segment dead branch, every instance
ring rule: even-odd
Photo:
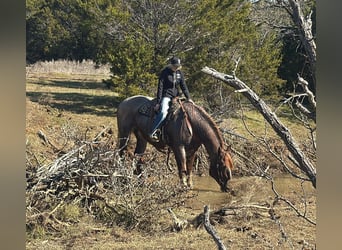
[[[204,208],[204,225],[207,232],[211,235],[215,242],[218,247],[219,250],[225,250],[227,249],[223,243],[221,239],[214,228],[210,223],[209,218],[209,207],[206,205]]]
[[[43,131],[39,130],[37,133],[39,138],[42,139],[45,145],[50,145],[53,149],[54,150],[58,152],[62,152],[62,150],[58,148],[52,143],[44,133]]]
[[[299,147],[288,128],[284,126],[278,118],[276,114],[273,112],[271,110],[263,100],[243,82],[237,78],[233,76],[222,73],[208,67],[204,67],[201,71],[216,78],[224,82],[238,90],[246,90],[241,93],[245,96],[264,117],[274,130],[282,139],[285,143],[288,149],[293,155],[297,161],[299,165],[297,167],[304,171],[311,181],[313,186],[316,188],[316,169]]]
[[[66,226],[70,226],[69,224],[61,221],[57,219],[54,215],[55,212],[63,205],[63,201],[59,203],[52,211],[48,212],[45,211],[33,214],[33,215],[26,216],[27,223],[34,223],[32,224],[38,223],[35,221],[40,221],[41,224],[45,226],[48,225],[55,230],[58,231],[58,229],[56,225]]]
[[[186,228],[189,224],[190,223],[186,220],[179,219],[176,215],[171,209],[172,208],[168,208],[167,210],[170,214],[174,222],[173,229],[177,230],[175,231],[180,231]]]
[[[295,211],[298,216],[304,219],[310,223],[310,224],[315,225],[316,225],[316,222],[309,218],[308,217],[306,213],[307,213],[306,208],[306,200],[305,203],[305,208],[304,212],[299,211],[299,209],[290,201],[278,193],[278,192],[275,187],[275,182],[274,184],[273,178],[271,182],[272,184],[272,189],[275,194],[276,195],[275,200],[276,201],[280,200],[284,202],[288,205]]]
[[[315,109],[316,109],[316,104],[315,97],[311,90],[310,90],[308,86],[309,86],[308,82],[304,79],[298,75],[298,82],[303,88],[305,93],[306,93],[309,98],[310,103],[312,104]]]
[[[99,139],[105,135],[106,133],[110,134],[114,133],[112,132],[112,128],[109,126],[106,127],[96,135],[92,141],[94,142],[99,141]]]
[[[271,218],[278,226],[280,230],[282,238],[286,240],[288,239],[288,237],[284,229],[284,228],[279,219],[275,214],[273,209],[272,209],[268,211],[270,212],[269,213]]]
[[[308,221],[312,224],[315,223],[314,220],[309,218],[307,214],[306,207],[306,203],[307,203],[306,199],[303,199],[301,204],[304,204],[305,208],[304,212],[301,212],[299,208],[283,196],[276,192],[273,177],[267,172],[269,168],[264,168],[260,166],[257,161],[256,161],[233,148],[232,147],[232,151],[241,158],[243,159],[256,169],[260,170],[259,171],[258,175],[270,181],[273,185],[273,189],[272,189],[275,194],[276,200],[281,200],[285,202],[289,207],[296,212],[298,216],[303,218]],[[257,140],[259,144],[263,145],[264,147],[287,171],[289,173],[294,177],[302,181],[302,183],[305,181],[310,181],[310,180],[294,172],[290,167],[283,157],[282,152],[278,150],[278,151],[274,149],[271,145],[270,141],[265,137],[260,138],[255,135],[252,131],[250,131],[247,125],[243,116],[242,115],[242,120],[244,124],[247,131]],[[287,240],[287,235],[280,221],[270,213],[271,219],[275,221],[279,228],[283,239]],[[298,164],[291,154],[288,157],[294,165],[298,165]],[[269,210],[270,212],[274,209],[267,207],[264,208]],[[243,207],[235,208],[237,209],[242,209]],[[302,187],[303,195],[305,192]],[[224,209],[233,209],[232,207]],[[252,207],[248,205],[246,207]]]
[[[313,75],[315,74],[316,64],[316,45],[312,32],[312,22],[311,17],[312,11],[306,19],[302,11],[301,2],[298,0],[290,0],[287,2],[289,2],[292,12],[292,17],[293,21],[299,30],[299,36],[301,41],[304,46],[307,55],[309,60],[311,71]],[[315,82],[314,80],[314,84],[316,85]]]
[[[224,134],[229,134],[236,137],[240,139],[247,140],[245,141],[249,140],[245,137],[235,133],[226,129],[224,129],[220,128],[221,132]]]
[[[136,158],[121,156],[112,141],[109,131],[105,127],[92,141],[82,141],[76,138],[76,147],[49,164],[42,166],[32,166],[26,169],[27,182],[26,193],[27,224],[32,230],[38,225],[48,230],[59,231],[64,222],[59,220],[54,214],[59,205],[54,209],[57,204],[72,204],[82,209],[108,223],[125,223],[126,228],[143,227],[150,227],[152,219],[171,204],[175,206],[181,206],[188,195],[175,185],[169,175],[174,174],[159,167],[163,163],[155,155],[151,155],[151,160],[144,164],[142,175],[134,176],[134,170],[138,163]],[[61,214],[66,211],[60,210]]]
[[[68,164],[73,162],[77,162],[79,160],[78,156],[79,157],[78,153],[82,151],[85,147],[94,145],[98,144],[99,139],[105,132],[110,130],[112,128],[108,127],[107,127],[101,131],[91,142],[86,142],[77,148],[72,150],[58,158],[53,162],[45,166],[40,167],[37,171],[39,173],[45,173],[44,176],[45,179],[52,175],[56,174],[60,169],[64,167]],[[43,138],[44,138],[48,141],[43,133],[40,133]]]

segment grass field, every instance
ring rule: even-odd
[[[27,79],[26,89],[27,93],[26,108],[26,138],[27,152],[30,156],[34,155],[31,165],[42,166],[56,159],[61,152],[67,152],[76,146],[76,141],[94,138],[104,128],[111,127],[113,131],[113,144],[116,138],[116,107],[120,101],[114,92],[105,88],[99,77],[58,74],[48,73],[32,74]],[[174,208],[174,212],[182,218],[191,220],[201,213],[204,205],[209,205],[212,211],[225,207],[232,207],[232,213],[214,224],[215,228],[228,249],[315,249],[316,238],[314,225],[301,218],[284,201],[275,201],[270,182],[262,178],[245,174],[237,167],[236,174],[231,183],[234,193],[221,193],[216,183],[209,176],[195,177],[195,190],[189,191],[183,203]],[[154,230],[128,229],[117,224],[109,224],[95,217],[84,208],[70,201],[56,210],[55,217],[64,225],[56,230],[48,230],[43,223],[33,228],[27,228],[26,249],[216,249],[216,245],[203,226],[186,228],[179,232],[171,230],[173,222],[166,209],[159,211],[158,217],[151,219]],[[279,171],[279,175],[275,176],[276,189],[292,204],[299,208],[299,212],[304,213],[315,221],[316,205],[316,190],[308,183],[303,184]],[[220,126],[234,128],[234,132],[245,137],[249,137],[239,117],[223,122]],[[257,113],[249,112],[247,122],[253,130],[264,133],[264,121]],[[298,126],[290,120],[285,120],[293,132],[301,135],[301,140],[307,139]],[[49,145],[38,136],[40,130],[54,146]],[[174,185],[178,184],[175,171],[172,175]],[[162,154],[157,154],[156,158],[164,158]],[[239,163],[238,157],[233,158]],[[149,152],[154,150],[148,148]]]

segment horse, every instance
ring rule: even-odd
[[[150,97],[141,95],[136,95],[127,98],[120,103],[117,110],[118,140],[120,154],[122,155],[127,148],[132,131],[137,139],[134,155],[143,155],[146,149],[148,143],[152,144],[157,150],[162,151],[168,147],[173,151],[176,161],[181,185],[193,189],[192,170],[197,151],[201,145],[204,145],[210,160],[210,164],[209,175],[216,180],[219,185],[222,192],[229,192],[228,182],[232,177],[233,162],[228,149],[225,145],[220,131],[214,121],[203,108],[191,102],[185,101],[179,102],[179,107],[168,117],[163,129],[164,138],[159,141],[155,141],[149,138],[148,134],[151,128],[152,120],[154,111],[153,107],[156,100]],[[149,110],[148,112],[142,112],[142,110]],[[174,101],[171,107],[175,105]]]

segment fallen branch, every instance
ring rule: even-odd
[[[316,225],[316,222],[308,217],[306,213],[306,202],[305,205],[305,211],[303,212],[299,211],[299,209],[290,201],[279,194],[275,188],[275,185],[273,179],[272,181],[272,190],[276,196],[275,198],[275,202],[276,201],[280,200],[284,202],[289,206],[296,212],[297,216],[302,218],[309,222],[310,224],[315,225]]]
[[[172,208],[168,208],[167,210],[170,214],[174,222],[173,229],[176,229],[174,230],[179,231],[186,228],[189,224],[190,223],[186,220],[183,220],[179,219],[171,209]]]
[[[69,224],[61,221],[57,219],[54,215],[55,212],[63,205],[63,201],[62,200],[52,211],[48,212],[41,212],[28,216],[26,216],[27,223],[37,224],[39,220],[41,224],[45,226],[48,225],[55,230],[58,231],[58,227],[55,224],[63,226],[70,226]]]
[[[316,104],[315,97],[311,90],[310,90],[308,86],[309,86],[309,83],[304,79],[298,75],[298,82],[303,88],[305,92],[309,98],[310,103],[312,104],[315,109],[316,109]]]
[[[43,131],[39,130],[37,133],[38,137],[43,140],[44,144],[46,145],[50,145],[53,149],[54,151],[64,153],[62,149],[56,148],[58,147],[54,145],[48,138],[44,133]]]
[[[209,207],[206,205],[204,208],[204,225],[206,230],[213,238],[215,242],[218,247],[219,250],[225,250],[227,249],[223,243],[221,239],[214,228],[210,223],[209,216]]]
[[[201,71],[207,74],[226,83],[231,86],[237,90],[245,90],[242,93],[254,106],[263,116],[266,120],[272,127],[277,134],[279,135],[286,145],[288,149],[294,157],[298,163],[297,167],[301,169],[309,178],[313,185],[316,189],[316,169],[299,147],[297,143],[292,136],[289,130],[285,125],[281,123],[277,116],[257,94],[253,91],[243,82],[236,77],[222,73],[208,67],[204,67]]]

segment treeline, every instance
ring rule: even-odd
[[[167,58],[175,54],[181,58],[188,85],[194,95],[203,96],[215,90],[217,83],[212,79],[203,75],[200,70],[206,65],[222,72],[234,73],[263,97],[275,98],[291,90],[292,82],[299,72],[306,77],[306,61],[294,26],[285,10],[275,6],[275,1],[217,0],[171,0],[167,1],[157,0],[129,0],[123,1],[109,0],[86,1],[82,0],[26,0],[26,37],[27,55],[26,59],[29,64],[39,61],[63,59],[77,60],[90,59],[100,64],[110,63],[112,76],[107,83],[124,96],[140,93],[154,95],[158,72],[167,64]],[[315,9],[314,1],[308,1],[307,12]],[[223,86],[219,91],[227,91]]]

